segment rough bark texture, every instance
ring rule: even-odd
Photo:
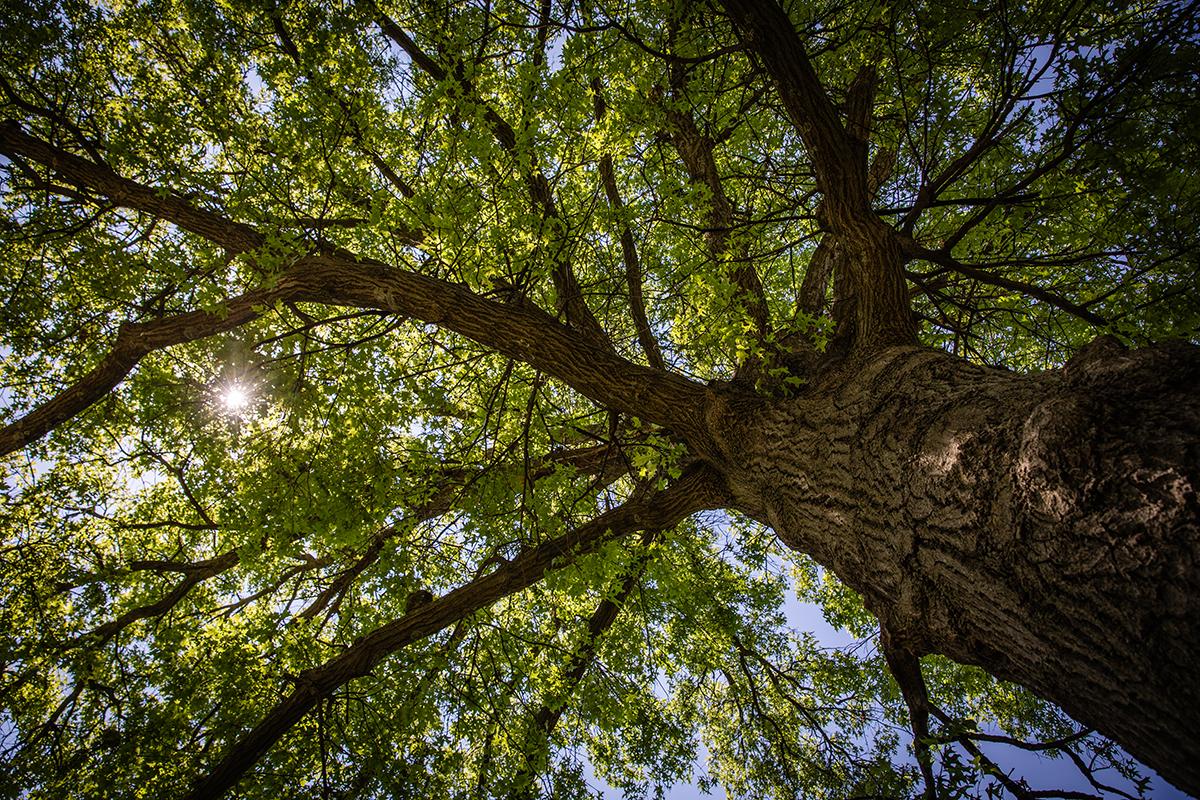
[[[1113,739],[1189,793],[1200,793],[1200,685],[1195,680],[1193,657],[1200,649],[1200,528],[1196,488],[1200,482],[1200,352],[1183,344],[1129,352],[1100,340],[1061,370],[1027,376],[973,366],[936,351],[900,346],[825,371],[801,398],[749,407],[714,390],[709,413],[738,505],[775,529],[789,546],[811,555],[861,594],[898,645],[917,654],[938,652],[1029,688]]]

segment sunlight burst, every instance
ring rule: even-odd
[[[244,386],[237,384],[232,384],[225,389],[221,396],[221,402],[225,410],[236,413],[243,411],[250,403],[252,398],[250,393]]]

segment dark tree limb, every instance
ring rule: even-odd
[[[116,205],[139,210],[169,221],[183,229],[220,244],[233,254],[256,249],[264,245],[265,237],[249,225],[232,221],[221,215],[201,209],[179,196],[163,189],[155,189],[120,176],[108,166],[90,161],[55,146],[27,133],[14,120],[4,120],[0,125],[0,154],[24,156],[47,167],[77,186],[105,195]]]
[[[1054,292],[1027,282],[1004,277],[981,267],[965,264],[957,260],[945,249],[933,250],[923,247],[910,239],[904,239],[906,254],[913,258],[925,260],[982,283],[1015,291],[1059,309],[1101,328],[1105,327],[1109,324],[1102,316]],[[928,275],[914,276],[921,281],[927,280]]]
[[[924,795],[927,800],[937,800],[937,789],[932,767],[929,724],[930,706],[927,689],[921,670],[919,658],[900,641],[895,641],[885,625],[881,625],[880,639],[883,652],[889,670],[899,686],[909,712],[910,724],[914,739],[914,751],[925,785]]]
[[[571,465],[581,472],[597,475],[603,482],[611,482],[628,470],[623,460],[611,452],[612,448],[605,445],[555,452],[531,465],[512,465],[513,470],[519,470],[525,486],[553,474],[559,465]],[[396,525],[387,525],[373,535],[367,548],[323,590],[297,617],[304,619],[312,619],[327,608],[335,612],[352,583],[377,561],[386,545],[401,532]],[[460,495],[489,470],[485,468],[470,474],[458,468],[447,469],[431,496],[408,515],[412,522],[423,522],[448,512]]]
[[[270,287],[228,301],[222,315],[197,311],[127,329],[105,362],[59,396],[0,432],[0,450],[7,453],[24,446],[91,405],[120,383],[141,357],[153,350],[227,331],[250,321],[278,300],[306,301],[389,312],[440,325],[550,374],[604,405],[671,428],[692,439],[702,452],[712,445],[701,416],[706,394],[703,386],[680,376],[633,364],[590,337],[585,338],[536,307],[491,301],[461,285],[401,269],[333,247],[299,257],[291,268],[275,279]],[[260,246],[266,238],[252,227],[195,207],[183,199],[168,195],[164,200],[156,190],[27,135],[13,123],[0,124],[2,151],[13,141],[32,159],[45,158],[45,164],[122,205],[150,213],[235,252]]]
[[[185,576],[173,589],[156,602],[140,606],[77,637],[64,645],[64,649],[75,648],[86,644],[97,647],[102,645],[135,622],[144,619],[161,616],[172,610],[196,585],[209,578],[226,571],[239,563],[239,556],[236,550],[230,550],[215,558],[194,564],[188,565],[188,569],[184,570]]]
[[[855,117],[848,132],[822,85],[802,43],[785,11],[773,0],[721,0],[745,45],[762,63],[775,84],[782,104],[808,151],[819,191],[822,195],[823,222],[839,239],[839,244],[846,249],[847,282],[845,295],[853,304],[853,346],[858,349],[918,343],[896,234],[871,211],[865,148],[858,137],[868,126],[863,124],[864,108],[869,115],[869,93],[873,84],[869,70],[854,84],[848,109]]]
[[[185,796],[190,800],[219,797],[234,786],[272,746],[324,698],[353,679],[368,674],[381,660],[411,643],[430,636],[474,612],[537,583],[547,571],[572,563],[575,559],[633,531],[668,529],[696,511],[719,507],[727,501],[721,484],[706,467],[690,470],[671,487],[632,500],[555,539],[539,545],[488,574],[433,601],[418,610],[377,629],[322,666],[301,672],[295,689],[244,736],[228,752]]]
[[[143,357],[156,350],[208,337],[237,328],[257,318],[277,301],[302,294],[300,282],[295,276],[286,276],[269,289],[260,289],[226,301],[219,312],[194,311],[144,323],[124,323],[120,328],[115,341],[100,363],[49,400],[0,429],[0,456],[16,451],[35,441],[100,400],[121,383]]]

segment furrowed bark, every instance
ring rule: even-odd
[[[341,655],[316,668],[304,671],[299,677],[296,688],[235,745],[217,765],[195,784],[186,796],[190,800],[219,797],[234,786],[268,749],[324,698],[348,682],[369,673],[380,661],[408,644],[430,636],[474,612],[538,582],[547,571],[565,565],[611,541],[637,531],[666,529],[699,510],[720,507],[726,500],[723,489],[711,471],[699,466],[687,472],[671,487],[631,501],[600,516],[562,537],[543,543],[494,571],[370,633]]]
[[[1183,344],[1129,352],[1100,339],[1060,370],[1027,376],[973,366],[937,351],[898,347],[816,379],[804,397],[738,409],[738,401],[716,400],[709,417],[725,419],[725,432],[716,434],[729,456],[728,480],[740,507],[773,527],[788,545],[815,558],[860,594],[889,631],[893,645],[916,656],[937,652],[1027,687],[1102,733],[1187,792],[1200,793],[1200,687],[1193,678],[1200,631],[1200,350]]]

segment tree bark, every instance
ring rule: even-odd
[[[1193,665],[1200,650],[1200,520],[1196,489],[1200,482],[1200,350],[1180,343],[1132,352],[1100,339],[1060,370],[1025,376],[968,364],[936,350],[894,347],[825,370],[801,397],[764,403],[712,389],[708,414],[737,506],[775,529],[788,546],[810,555],[861,594],[898,645],[916,654],[939,653],[1023,685],[1109,737],[1183,790],[1200,795],[1200,688]]]

